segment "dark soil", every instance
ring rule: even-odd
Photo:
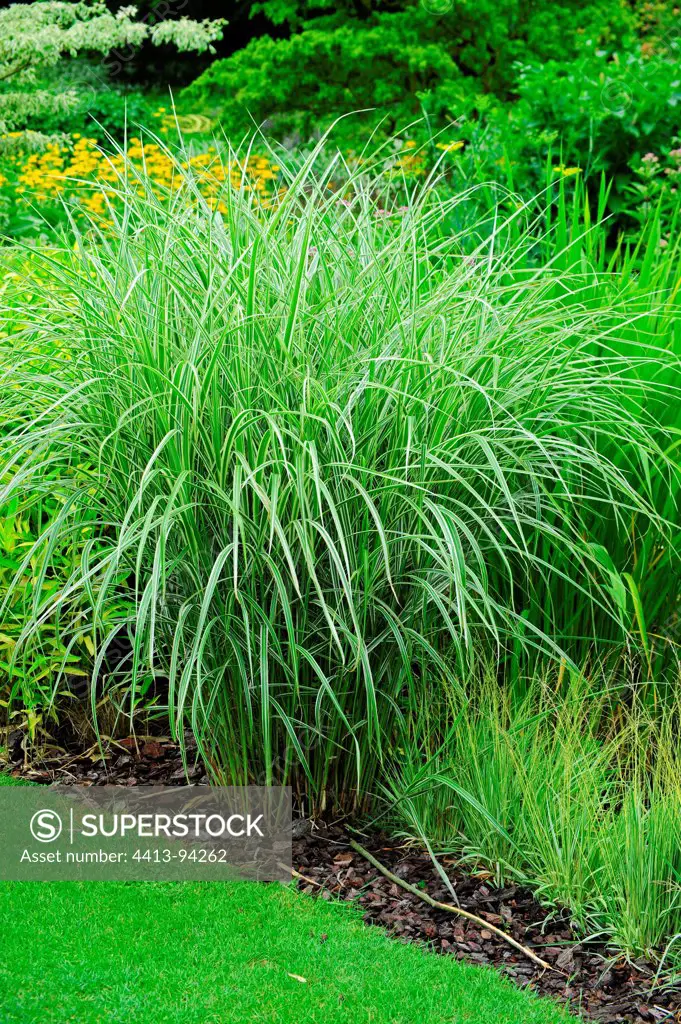
[[[18,731],[9,735],[8,745],[10,773],[37,783],[81,785],[165,785],[208,784],[207,774],[196,753],[196,744],[188,732],[184,738],[188,762],[185,770],[178,745],[164,736],[139,736],[107,741],[103,746],[104,754],[97,743],[88,750],[65,751],[62,747],[53,746],[26,754],[23,734]]]
[[[349,845],[350,831],[342,826],[298,820],[294,825],[293,863],[301,890],[325,899],[338,898],[358,902],[367,923],[381,925],[401,941],[424,941],[436,952],[480,965],[493,965],[519,985],[560,1000],[587,1019],[602,1022],[681,1022],[681,986],[652,989],[656,966],[645,959],[630,963],[617,958],[602,944],[583,944],[574,930],[567,912],[555,913],[541,907],[529,889],[516,885],[496,887],[489,872],[468,873],[446,858],[442,862],[461,907],[506,932],[555,967],[555,971],[544,971],[489,931],[446,911],[437,910],[383,876]],[[40,783],[86,785],[208,784],[207,776],[187,735],[188,780],[178,746],[162,736],[129,738],[109,743],[103,759],[98,747],[71,755],[55,748],[28,762],[19,737],[10,737],[8,767],[13,774]],[[429,893],[435,899],[452,905],[453,899],[426,853],[412,846],[399,845],[380,835],[359,840],[374,856],[397,876]]]

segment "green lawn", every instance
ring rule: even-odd
[[[464,1024],[551,1024],[567,1018],[550,1003],[525,995],[488,969],[474,968],[389,939],[380,930],[366,927],[350,907],[316,901],[276,885],[200,883],[61,883],[3,883],[0,887],[0,933],[2,937],[0,992],[3,1024],[150,1024],[236,1024],[240,1022],[353,1022],[380,1024]]]
[[[240,1024],[244,1022],[393,1024],[557,1024],[569,1018],[551,1003],[520,991],[489,969],[475,968],[390,939],[379,929],[365,927],[358,912],[346,904],[318,901],[277,884],[63,882],[0,883],[0,1000],[2,1024]]]

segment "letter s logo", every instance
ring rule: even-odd
[[[30,824],[30,830],[35,840],[42,842],[50,842],[56,840],[62,832],[62,824],[60,816],[55,811],[48,809],[44,809],[35,813],[31,819]]]

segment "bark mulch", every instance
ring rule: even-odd
[[[75,785],[117,785],[130,786],[159,784],[164,785],[208,784],[207,775],[196,753],[196,745],[190,733],[186,732],[185,741],[188,761],[186,773],[178,746],[165,736],[136,736],[103,742],[104,758],[101,749],[96,743],[88,750],[69,751],[55,745],[44,747],[40,752],[32,751],[29,757],[24,748],[25,736],[19,730],[9,735],[7,766],[12,774],[37,783]]]
[[[342,827],[297,826],[301,836],[293,841],[293,865],[305,879],[298,879],[298,886],[305,892],[355,901],[363,909],[365,922],[382,926],[402,941],[422,941],[438,952],[480,965],[493,965],[522,987],[528,987],[566,1003],[576,1013],[598,1022],[681,1022],[681,987],[651,991],[656,967],[645,959],[632,963],[613,957],[602,944],[582,944],[566,913],[552,914],[538,903],[529,890],[518,885],[495,887],[488,872],[466,873],[446,859],[442,862],[461,907],[505,931],[558,970],[544,971],[492,933],[446,911],[437,910],[384,877],[358,853],[348,847],[351,834]],[[377,836],[360,839],[361,844],[398,877],[422,889],[439,902],[450,904],[454,901],[426,852]]]
[[[585,1018],[607,1024],[615,1022],[681,1022],[681,986],[652,989],[656,965],[643,959],[630,963],[613,957],[604,945],[580,942],[567,913],[551,913],[540,905],[529,890],[519,885],[495,886],[489,872],[468,873],[444,858],[443,864],[461,907],[508,933],[558,970],[544,971],[491,932],[445,911],[437,910],[383,876],[348,844],[354,834],[342,826],[300,820],[294,823],[293,866],[304,878],[296,879],[301,890],[325,899],[338,898],[356,902],[363,910],[365,922],[382,926],[401,941],[423,941],[436,952],[479,965],[493,965],[517,984],[558,999]],[[28,762],[19,736],[10,736],[8,765],[12,774],[43,784],[94,785],[209,784],[190,736],[186,736],[189,759],[188,781],[177,745],[164,737],[132,737],[107,743],[104,759],[99,748],[70,754],[55,748]],[[450,904],[454,902],[427,853],[377,835],[360,839],[362,845],[397,876],[428,893],[433,899]]]

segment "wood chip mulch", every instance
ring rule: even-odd
[[[645,959],[632,963],[613,957],[612,952],[597,944],[581,945],[566,913],[552,915],[540,905],[528,889],[515,885],[497,888],[488,873],[467,874],[445,859],[443,865],[461,907],[507,932],[558,970],[544,971],[490,932],[446,911],[438,911],[386,878],[348,845],[350,834],[339,827],[299,826],[293,849],[293,867],[308,880],[298,879],[299,889],[329,899],[334,897],[357,902],[363,910],[366,923],[380,925],[402,941],[422,941],[436,951],[474,964],[493,965],[519,985],[556,998],[587,1019],[602,1022],[664,1022],[670,1024],[681,1021],[681,985],[651,991],[656,967]],[[422,889],[438,901],[450,904],[454,902],[427,853],[377,836],[359,839],[362,845],[397,876]]]
[[[145,785],[165,785],[208,784],[207,774],[196,752],[196,745],[190,733],[185,734],[185,747],[187,754],[187,771],[185,769],[178,745],[165,736],[139,736],[105,741],[102,745],[105,756],[97,743],[86,750],[68,751],[57,746],[45,747],[38,753],[34,751],[28,757],[24,747],[25,737],[18,731],[9,735],[8,749],[9,754],[7,767],[13,775],[38,783],[93,786],[114,785],[132,786]]]

